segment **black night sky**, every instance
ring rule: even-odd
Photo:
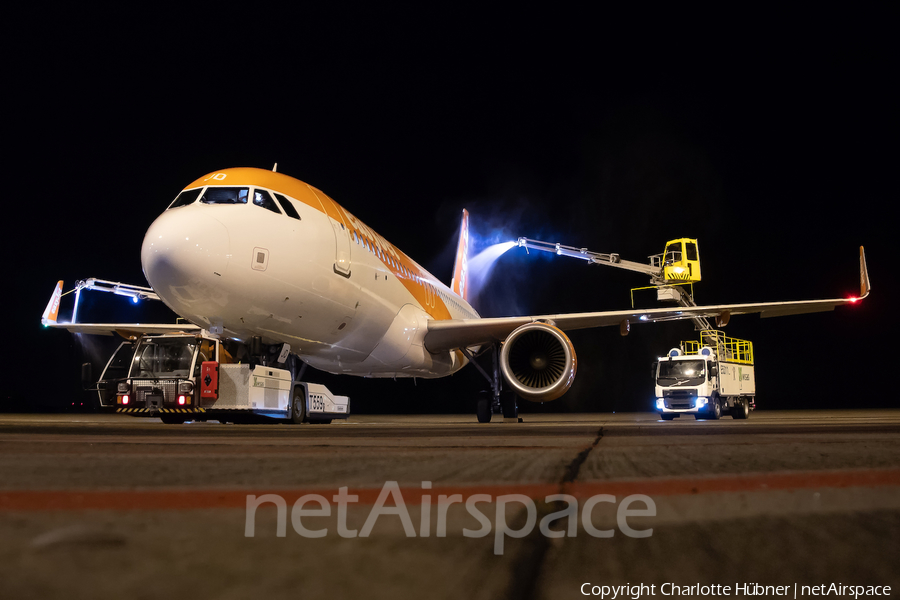
[[[145,285],[138,254],[146,228],[184,186],[208,171],[235,166],[271,167],[319,187],[439,277],[449,282],[459,211],[467,207],[479,242],[526,236],[644,260],[675,237],[698,237],[704,280],[694,288],[699,304],[840,297],[858,294],[858,246],[865,245],[874,292],[863,304],[828,313],[764,320],[756,316],[734,317],[726,333],[755,342],[759,409],[894,406],[890,344],[898,331],[888,305],[896,299],[894,234],[897,122],[895,9],[831,14],[686,15],[492,14],[381,12],[250,16],[91,14],[81,10],[47,16],[21,15],[5,65],[7,179],[15,191],[7,205],[5,317],[13,325],[3,351],[7,382],[0,410],[60,408],[78,396],[81,347],[69,333],[42,329],[39,319],[56,281],[95,277]],[[648,285],[644,276],[515,249],[501,258],[477,307],[484,316],[624,309],[630,305],[629,288]],[[572,391],[554,404],[521,407],[527,411],[629,411],[650,409],[649,362],[694,332],[688,323],[636,326],[625,339],[613,328],[571,333],[580,364]],[[356,412],[469,412],[483,381],[471,367],[445,381],[370,381],[311,372],[310,377],[352,397]],[[96,300],[83,317],[91,320],[168,318],[149,307]],[[651,292],[636,302],[657,305]]]

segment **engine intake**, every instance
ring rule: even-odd
[[[510,387],[523,399],[536,402],[550,401],[559,398],[570,388],[575,376],[577,359],[572,343],[566,335],[556,327],[545,323],[536,322],[523,325],[512,332],[506,340],[501,351],[500,365],[504,378]]]

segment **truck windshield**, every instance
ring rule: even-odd
[[[126,378],[134,349],[134,344],[130,342],[123,342],[116,351],[109,361],[100,379],[106,381]]]
[[[145,338],[140,343],[134,355],[130,376],[136,378],[169,378],[188,377],[196,345],[194,338]]]
[[[704,382],[706,377],[705,361],[701,360],[684,360],[680,361],[674,360],[659,361],[658,384],[662,386],[698,385]]]

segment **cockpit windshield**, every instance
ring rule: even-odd
[[[704,382],[706,378],[705,360],[665,360],[659,362],[658,381],[658,385],[665,386],[698,385]]]
[[[134,378],[176,378],[189,376],[196,345],[194,338],[176,337],[178,338],[146,338],[141,341],[134,355],[130,376]]]
[[[280,215],[281,213],[268,191],[260,189],[255,189],[254,191],[253,204],[267,209]]]
[[[302,220],[299,214],[289,200],[284,196],[277,193],[273,193],[276,199],[282,207],[285,213],[290,217],[298,220]]]
[[[249,195],[249,188],[223,187],[213,186],[207,188],[200,200],[201,203],[210,204],[247,204]]]
[[[174,202],[169,207],[170,209],[191,204],[196,201],[203,188],[197,188],[190,190],[182,191],[176,198]]]

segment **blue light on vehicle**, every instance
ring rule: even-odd
[[[133,296],[132,298],[132,302],[135,304],[137,304],[139,302],[139,298],[137,296]]]
[[[661,398],[656,400],[656,407],[659,409],[663,409],[665,408],[664,403],[664,399]]]
[[[699,397],[695,399],[695,407],[698,407],[706,405],[708,401],[708,399],[704,397]]]

